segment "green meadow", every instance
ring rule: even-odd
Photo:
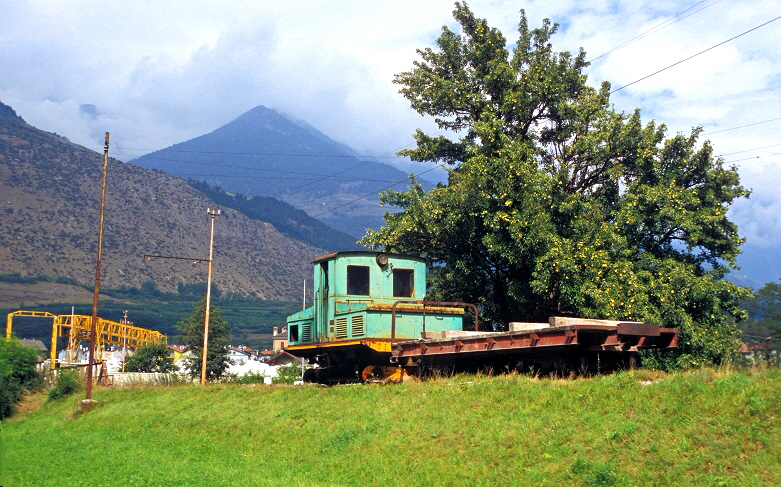
[[[3,453],[2,487],[43,486],[475,486],[768,486],[781,485],[781,371],[777,369],[709,369],[672,373],[636,371],[583,379],[557,379],[522,376],[458,376],[396,385],[308,386],[219,385],[160,388],[94,388],[93,396],[101,405],[90,412],[78,414],[75,406],[84,393],[48,403],[43,395],[26,398],[19,413],[2,424]]]

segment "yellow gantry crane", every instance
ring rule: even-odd
[[[68,343],[66,357],[67,362],[73,361],[82,342],[89,340],[91,316],[70,314],[62,315],[56,315],[46,312],[21,310],[7,314],[6,339],[11,340],[13,317],[48,318],[52,319],[51,369],[56,368],[57,347],[57,338],[66,336],[65,332],[67,328]],[[96,327],[96,334],[95,349],[98,353],[97,362],[102,361],[102,350],[109,345],[115,345],[133,349],[147,345],[160,344],[167,344],[167,337],[159,332],[133,326],[127,323],[121,323],[99,318]]]

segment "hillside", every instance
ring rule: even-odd
[[[0,274],[19,274],[23,276],[44,276],[84,285],[94,281],[102,155],[26,124],[20,117],[8,116],[7,110],[0,123],[0,209],[3,215],[3,231],[0,235]],[[217,205],[182,179],[110,159],[109,166],[101,285],[108,288],[139,287],[146,281],[155,281],[161,291],[176,292],[178,283],[203,282],[206,277],[206,265],[172,260],[142,260],[144,254],[208,258],[209,222],[206,209]],[[215,223],[214,281],[223,291],[242,293],[265,299],[300,300],[302,281],[310,276],[309,261],[326,252],[283,235],[271,224],[251,218],[227,207]]]
[[[232,208],[252,219],[263,221],[273,224],[275,228],[287,236],[314,246],[332,251],[338,251],[358,249],[363,248],[356,244],[356,238],[334,229],[287,203],[276,198],[256,196],[249,198],[241,194],[230,193],[218,187],[209,186],[208,183],[190,180],[191,185],[222,208]]]
[[[588,379],[554,380],[514,375],[489,378],[464,376],[391,386],[307,387],[218,385],[162,388],[93,389],[93,397],[101,404],[96,410],[75,417],[75,406],[83,393],[3,423],[7,467],[3,484],[16,487],[120,485],[127,486],[282,486],[637,486],[769,486],[781,483],[781,376],[778,369],[738,371],[703,370],[670,374],[640,371]],[[31,410],[35,400],[22,407]]]
[[[362,158],[353,150],[332,140],[312,127],[300,121],[294,121],[269,108],[258,106],[212,132],[129,161],[132,164],[206,182],[232,192],[250,196],[272,196],[283,200],[319,219],[332,227],[358,238],[364,236],[366,228],[379,228],[386,209],[379,206],[376,192],[395,183],[407,181],[407,174],[387,164]],[[403,189],[406,184],[398,184],[394,189]],[[424,179],[420,181],[425,185],[430,186]],[[364,199],[357,199],[366,195],[372,195]]]

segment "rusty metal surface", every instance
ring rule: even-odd
[[[677,329],[661,328],[656,325],[642,324],[642,327],[630,327],[591,325],[576,325],[523,332],[508,332],[443,339],[407,341],[395,343],[392,352],[392,361],[401,363],[409,359],[431,358],[450,359],[460,356],[479,356],[489,353],[493,355],[531,353],[554,356],[564,350],[568,349],[592,352],[637,352],[642,349],[651,348],[677,348]]]
[[[401,304],[422,304],[424,308],[419,311],[425,312],[425,306],[448,307],[471,307],[473,310],[475,318],[475,331],[479,330],[479,313],[476,305],[470,303],[456,302],[442,302],[419,300],[401,300],[394,302],[391,308],[391,341],[395,341],[396,317],[397,306]]]

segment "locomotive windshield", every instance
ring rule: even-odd
[[[413,297],[414,292],[414,271],[411,269],[393,269],[393,297]]]
[[[347,294],[356,295],[368,296],[370,287],[370,270],[369,266],[347,265]]]

